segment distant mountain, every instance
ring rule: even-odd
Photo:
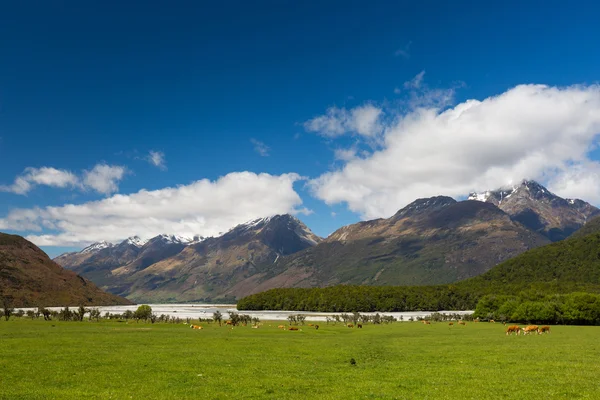
[[[251,287],[242,290],[252,290],[253,281],[248,278],[268,267],[280,258],[316,245],[322,240],[295,217],[287,214],[257,219],[235,227],[220,237],[185,239],[171,235],[160,235],[151,239],[136,251],[135,256],[121,260],[112,257],[115,249],[123,244],[98,250],[94,256],[80,259],[78,253],[59,256],[56,260],[92,279],[108,291],[141,301],[189,301],[236,297],[238,285]]]
[[[12,304],[17,307],[51,306],[104,305],[131,304],[129,300],[101,291],[95,284],[73,272],[68,271],[49,259],[47,255],[32,243],[19,236],[0,233],[0,297],[9,296],[13,299]]]
[[[599,209],[584,201],[577,199],[564,199],[552,193],[535,181],[524,180],[519,184],[509,188],[479,193],[471,193],[469,199],[494,204],[511,216],[515,220],[532,230],[541,233],[552,241],[556,241],[564,239],[580,228],[595,216],[600,215]]]
[[[53,260],[65,268],[73,271],[91,280],[100,286],[105,285],[107,278],[111,279],[111,270],[131,262],[136,259],[145,245],[148,241],[143,240],[135,235],[116,245],[105,242],[99,242],[91,245],[78,252],[64,253]]]
[[[424,199],[419,199],[399,211],[392,218],[362,222],[340,228],[318,245],[280,259],[263,272],[250,277],[253,285],[237,286],[235,293],[239,296],[276,287],[320,287],[339,284],[386,285],[421,285],[454,282],[481,274],[496,265],[529,249],[549,243],[547,238],[526,228],[493,204],[476,201],[456,201],[449,197],[440,196]]]

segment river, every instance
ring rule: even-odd
[[[288,316],[301,314],[305,316],[307,320],[316,321],[325,321],[328,316],[338,315],[342,313],[314,312],[288,311],[238,311],[235,304],[149,304],[156,315],[166,314],[173,317],[199,319],[197,318],[212,318],[213,313],[218,310],[223,314],[224,319],[229,319],[229,311],[240,312],[264,320],[286,320]],[[430,315],[433,311],[419,311],[415,312],[380,312],[378,314],[392,316],[399,320],[407,321],[411,318],[424,317]],[[103,315],[107,312],[120,314],[127,310],[135,311],[139,305],[133,305],[129,306],[100,306],[91,308],[98,308]],[[438,311],[442,313],[470,314],[474,311]],[[49,309],[58,311],[62,307],[47,307]],[[373,315],[377,312],[370,312],[361,314]],[[21,308],[24,310],[37,310],[34,308]]]

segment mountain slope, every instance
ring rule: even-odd
[[[476,293],[512,294],[526,289],[537,288],[542,291],[552,293],[567,293],[580,290],[587,291],[600,292],[600,231],[591,234],[572,238],[528,251],[497,266],[480,276],[458,283],[456,287]]]
[[[516,221],[520,222],[531,230],[541,233],[552,241],[558,241],[564,239],[581,227],[590,219],[600,214],[600,210],[586,202],[576,199],[564,199],[552,193],[535,181],[524,180],[520,184],[509,189],[502,189],[480,193],[471,193],[469,199],[491,203],[497,206],[508,214]]]
[[[363,311],[473,310],[484,295],[507,295],[541,299],[548,295],[582,292],[600,293],[600,230],[585,236],[576,236],[560,242],[550,244],[527,251],[494,267],[481,275],[452,284],[421,286],[353,286],[341,285],[322,288],[291,288],[273,289],[248,296],[238,301],[238,308],[242,310],[280,310],[345,312]],[[578,309],[589,309],[586,304],[582,303]],[[576,315],[571,315],[573,319],[578,319]]]
[[[73,271],[80,275],[84,276],[101,286],[105,285],[107,279],[111,279],[111,270],[134,261],[137,258],[146,242],[136,236],[129,238],[117,245],[104,242],[95,243],[78,252],[72,253],[66,253],[55,258],[54,261],[65,268]]]
[[[453,282],[481,274],[495,265],[527,250],[549,243],[547,239],[512,220],[508,215],[492,204],[475,201],[457,202],[450,197],[439,196],[415,201],[390,218],[363,222],[341,228],[318,245],[279,260],[262,274],[254,276],[253,280],[258,280],[255,291],[279,287],[320,287],[339,284],[383,285],[421,285]],[[237,295],[250,294],[239,288]]]
[[[48,258],[46,254],[30,242],[19,236],[0,233],[0,295],[5,296],[11,296],[13,300],[13,305],[18,307],[41,306],[92,305],[103,305],[130,304],[129,300],[101,291],[91,282],[72,272],[66,270]]]

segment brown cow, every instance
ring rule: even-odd
[[[449,326],[453,326],[455,324],[453,322],[449,322]]]
[[[197,329],[199,330],[203,329],[201,326],[197,325],[191,325],[189,326],[193,329]]]
[[[224,323],[226,323],[226,325],[232,325],[232,321],[230,320],[228,320]]]
[[[521,331],[521,328],[517,325],[511,325],[513,326],[509,326],[506,331],[506,335],[510,335],[510,334],[514,333],[517,335],[519,335]]]
[[[288,328],[288,330],[293,331],[298,331],[299,329],[298,327],[292,326]]]
[[[319,329],[319,325],[316,325],[314,326],[317,331]]]
[[[538,326],[536,325],[530,325],[525,328],[523,328],[523,332],[525,336],[526,335],[533,332],[538,332]]]
[[[362,324],[358,323],[360,324],[357,324],[357,328],[362,328],[363,327]]]
[[[424,321],[422,322],[426,325],[430,325],[432,323],[429,321]]]
[[[348,324],[347,326],[348,328],[352,328],[355,326],[352,324]]]
[[[313,327],[315,325],[311,323],[308,324],[309,327]]]
[[[489,320],[489,323],[495,323],[495,320],[491,320],[493,319]]]
[[[283,325],[278,325],[278,329],[285,329],[285,326]]]
[[[459,321],[458,324],[460,325],[462,325],[466,326],[466,322],[464,321]]]
[[[543,326],[538,329],[538,334],[546,333],[550,333],[550,327],[548,326]]]

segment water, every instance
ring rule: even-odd
[[[149,304],[156,315],[165,314],[173,317],[197,319],[200,318],[212,318],[213,313],[218,310],[222,313],[224,319],[229,319],[229,311],[233,311],[238,312],[235,304]],[[301,314],[306,316],[306,320],[317,321],[326,321],[326,317],[340,314],[342,313],[313,312],[291,311],[238,311],[252,317],[256,317],[262,320],[287,320],[288,316]],[[379,312],[380,315],[394,316],[399,321],[401,316],[405,322],[411,318],[424,317],[431,315],[432,311],[419,311],[417,312]],[[128,306],[106,306],[92,307],[99,309],[103,315],[107,312],[120,314],[128,310],[135,311],[139,305],[132,305]],[[442,313],[470,314],[474,311],[438,311]],[[48,307],[48,309],[60,311],[61,307]],[[23,308],[23,310],[37,310],[34,308]],[[373,312],[371,313],[360,313],[362,314],[373,315],[377,313]]]

